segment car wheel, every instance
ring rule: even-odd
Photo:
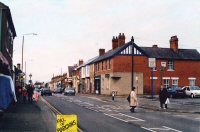
[[[191,94],[191,98],[194,98],[194,94]]]

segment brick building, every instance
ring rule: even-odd
[[[99,57],[93,61],[94,65],[94,91],[99,94],[105,94],[109,95],[112,91],[116,91],[118,95],[125,95],[129,93],[131,89],[132,83],[132,72],[134,77],[133,84],[136,88],[136,94],[151,94],[152,90],[152,79],[154,83],[154,94],[158,93],[161,84],[165,86],[165,87],[172,86],[196,85],[200,85],[200,55],[198,51],[194,49],[178,49],[178,40],[177,36],[171,37],[170,42],[170,48],[161,48],[154,44],[152,47],[140,47],[135,43],[133,38],[129,43],[125,43],[125,35],[120,33],[118,37],[113,37],[112,44],[112,49],[107,52],[103,49],[99,49]],[[149,67],[149,58],[155,58],[156,62],[156,68],[153,69],[154,76],[152,77],[152,68]],[[131,64],[133,59],[133,65]]]

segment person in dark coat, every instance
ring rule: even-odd
[[[163,109],[167,109],[167,104],[165,103],[167,99],[169,96],[166,88],[162,88],[164,87],[162,85],[159,93],[160,107],[161,108],[163,108],[163,104],[165,104],[165,108]]]
[[[27,88],[28,98],[28,102],[31,103],[32,103],[33,99],[32,101],[33,91],[33,87],[30,83]]]

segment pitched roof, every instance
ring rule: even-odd
[[[129,42],[125,44],[124,45],[113,50],[112,49],[108,51],[103,55],[100,56],[92,62],[96,63],[94,62],[96,62],[110,58],[126,47],[132,42]]]
[[[150,47],[139,47],[137,44],[133,43],[134,47],[146,56],[149,57],[160,59],[171,59],[188,60],[200,60],[200,53],[195,49],[178,49],[178,52],[174,52],[173,49],[169,48]],[[107,51],[104,55],[100,56],[92,62],[94,63],[110,58],[116,55],[121,52],[121,51],[127,47],[132,44],[131,41],[122,46],[117,48],[116,49]]]
[[[90,59],[86,62],[77,67],[77,69],[81,68],[82,67],[90,64],[93,63],[94,60],[98,58],[98,56],[95,57]]]
[[[150,57],[160,59],[173,59],[188,60],[200,60],[200,56],[199,52],[195,49],[178,49],[178,52],[174,52],[173,49],[169,48],[164,48],[148,47],[141,47],[142,50]]]

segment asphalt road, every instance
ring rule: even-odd
[[[109,102],[98,99],[98,97],[88,97],[87,95],[83,96],[64,96],[60,94],[57,94],[52,96],[45,96],[44,98],[53,106],[59,111],[64,114],[76,114],[78,117],[78,124],[79,128],[86,132],[126,132],[138,132],[142,131],[163,132],[200,132],[200,114],[178,113],[174,113],[159,111],[154,111],[146,109],[138,108],[136,109],[136,113],[130,113],[129,110],[128,103],[126,108],[124,105],[118,105],[114,102]]]

